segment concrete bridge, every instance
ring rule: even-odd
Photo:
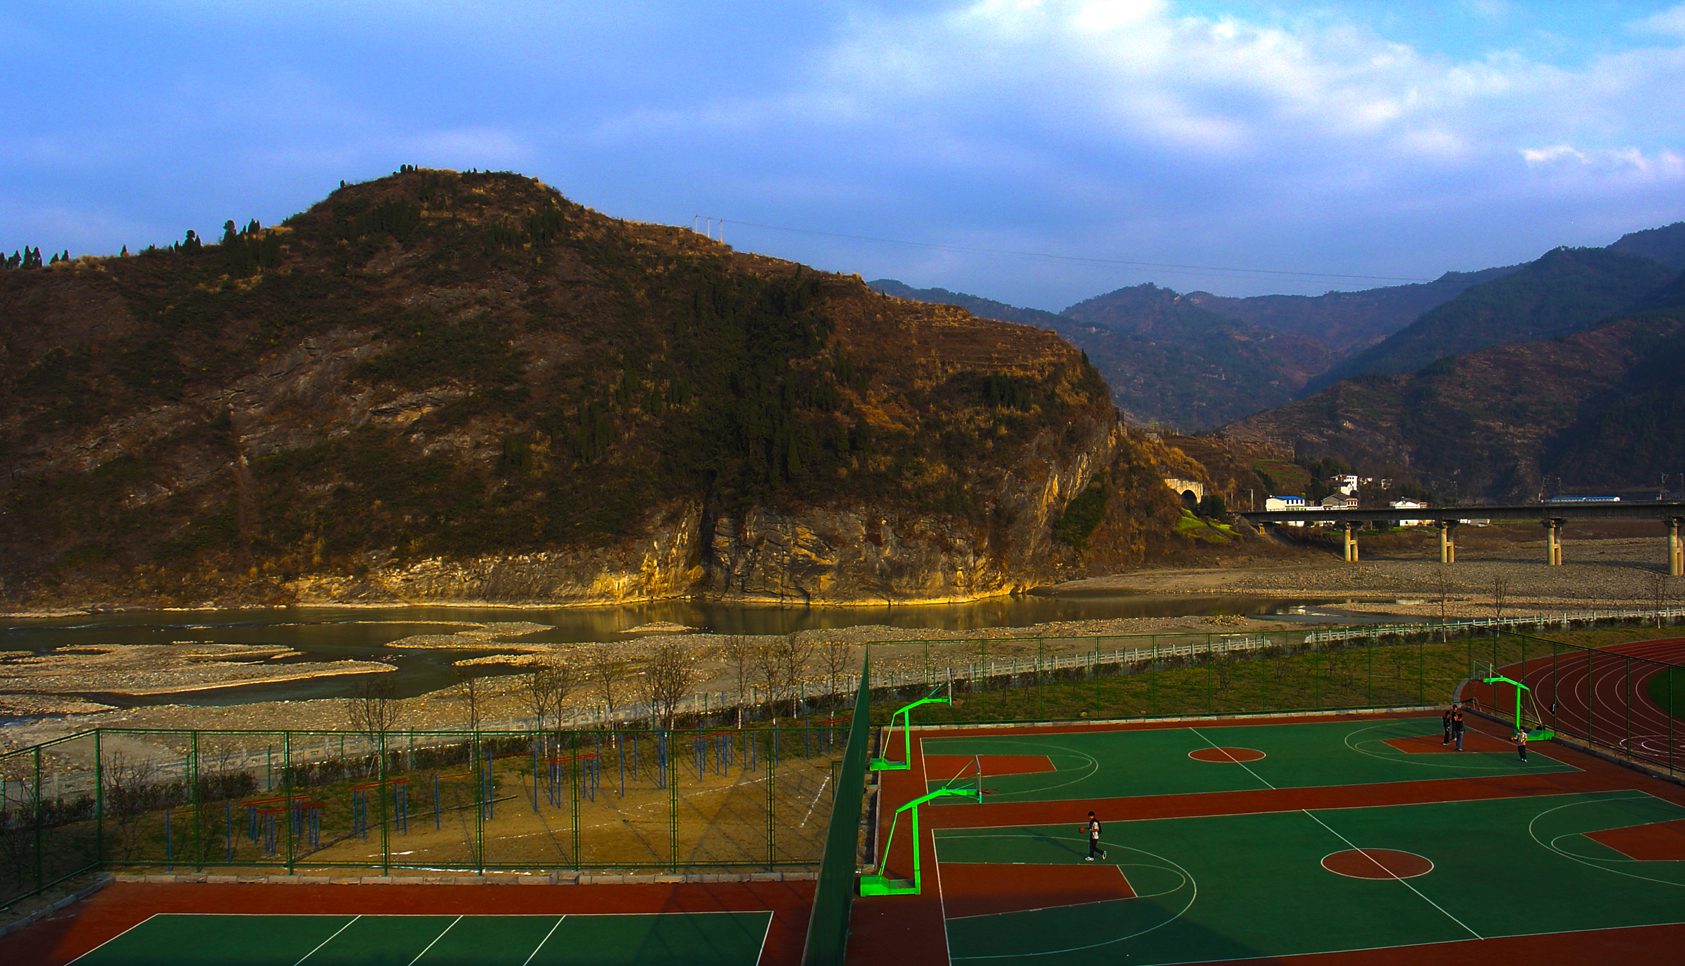
[[[1247,512],[1235,512],[1255,525],[1327,523],[1344,529],[1344,557],[1349,563],[1358,561],[1357,530],[1408,520],[1431,520],[1438,526],[1442,563],[1455,563],[1455,530],[1460,524],[1472,521],[1537,521],[1546,531],[1548,564],[1563,564],[1562,526],[1569,520],[1608,519],[1654,519],[1663,521],[1667,528],[1667,555],[1670,575],[1685,576],[1685,546],[1682,542],[1682,530],[1685,526],[1685,503],[1679,502],[1562,502],[1501,506],[1478,505],[1396,509],[1392,508],[1349,509],[1311,508],[1300,510]]]

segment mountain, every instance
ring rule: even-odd
[[[1328,352],[1321,344],[1216,315],[1173,291],[1149,284],[1120,290],[1079,303],[1058,314],[1016,307],[943,289],[915,289],[892,279],[868,283],[876,290],[901,297],[962,306],[978,315],[1052,329],[1086,354],[1105,379],[1120,411],[1134,424],[1205,428],[1290,399],[1311,373],[1327,366]]]
[[[854,278],[738,252],[688,230],[608,218],[520,175],[411,169],[341,190],[276,227],[228,224],[219,245],[192,236],[164,249],[0,271],[0,599],[8,607],[451,600],[594,602],[677,595],[813,601],[958,599],[1007,592],[1180,551],[1179,505],[1162,477],[1202,478],[1202,470],[1173,448],[1117,424],[1100,375],[1069,344],[1038,328],[976,318],[961,309],[883,297]]]
[[[1270,295],[1239,298],[1218,296],[1196,291],[1185,296],[1193,303],[1224,316],[1290,335],[1316,340],[1337,357],[1367,348],[1409,324],[1423,313],[1454,298],[1469,287],[1516,271],[1521,266],[1507,266],[1472,272],[1448,272],[1432,282],[1392,286],[1351,292],[1331,291],[1319,296]]]
[[[1347,379],[1302,400],[1235,422],[1223,431],[1244,443],[1274,446],[1309,457],[1338,456],[1370,473],[1404,472],[1421,478],[1430,488],[1449,497],[1524,501],[1538,499],[1549,477],[1572,493],[1653,487],[1664,473],[1677,472],[1678,454],[1685,451],[1685,323],[1685,304],[1674,305],[1620,316],[1579,332],[1537,341],[1507,344],[1441,359],[1408,374],[1373,373]]]
[[[1653,258],[1607,248],[1558,248],[1510,273],[1475,285],[1372,347],[1345,360],[1310,381],[1308,388],[1315,390],[1345,378],[1366,373],[1397,374],[1414,371],[1440,358],[1506,343],[1535,340],[1578,331],[1640,304],[1645,297],[1670,281],[1673,273]]]
[[[1685,222],[1676,222],[1668,226],[1628,233],[1608,247],[1612,250],[1651,258],[1676,271],[1685,269]]]

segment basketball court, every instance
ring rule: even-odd
[[[849,961],[1065,966],[1223,962],[1263,959],[1319,962],[1488,962],[1509,950],[1538,962],[1588,962],[1619,949],[1635,962],[1685,938],[1685,789],[1545,742],[1534,743],[1524,764],[1497,724],[1472,719],[1462,752],[1444,744],[1438,713],[1088,727],[916,731],[911,769],[882,773],[879,843],[898,804],[942,786],[981,788],[982,796],[937,798],[922,811],[922,890],[919,895],[858,898]],[[886,875],[909,876],[913,846],[903,827],[890,841]],[[1089,861],[1083,823],[1092,809],[1103,824],[1106,858]]]

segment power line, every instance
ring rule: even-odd
[[[939,251],[1035,258],[1057,261],[1175,270],[1188,272],[1233,273],[1224,277],[1300,279],[1338,279],[1421,283],[1433,281],[1428,278],[1383,276],[1246,268],[1223,266],[1201,266],[1064,255],[1042,252],[981,248],[922,242],[762,224],[732,219],[734,225],[810,235],[900,245]]]

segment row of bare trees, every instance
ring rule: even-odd
[[[665,727],[672,727],[680,706],[700,681],[699,652],[678,640],[664,640],[639,662],[628,660],[606,647],[597,649],[578,670],[550,656],[524,675],[520,691],[523,708],[540,729],[559,723],[571,695],[585,692],[612,715],[630,700],[642,700]],[[792,717],[800,714],[803,694],[810,682],[823,681],[834,705],[845,678],[853,672],[857,659],[856,646],[837,640],[820,641],[793,634],[770,638],[728,637],[717,651],[738,698],[739,726],[747,709],[762,705],[773,719],[785,711]],[[370,675],[356,684],[345,705],[350,729],[375,739],[400,727],[407,716],[408,704],[397,696],[393,681],[387,675]],[[488,690],[485,679],[460,669],[456,692],[463,705],[469,730],[479,730]]]

